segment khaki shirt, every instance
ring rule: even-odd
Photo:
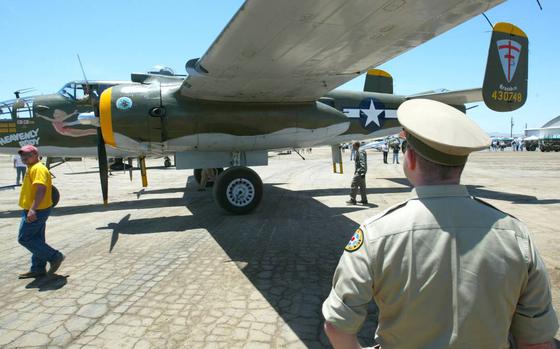
[[[454,185],[417,187],[411,199],[364,222],[347,245],[335,273],[331,292],[323,305],[323,314],[326,320],[341,330],[350,333],[358,332],[366,316],[368,304],[373,297],[379,309],[379,325],[376,332],[376,341],[384,348],[508,348],[508,333],[534,344],[552,339],[558,328],[558,321],[552,305],[548,276],[544,265],[523,223],[516,219],[471,197],[464,186]]]

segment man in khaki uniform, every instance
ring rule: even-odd
[[[518,348],[554,348],[552,341],[558,327],[557,317],[551,303],[550,285],[545,267],[524,223],[469,195],[465,186],[459,185],[460,177],[469,153],[489,147],[490,139],[478,126],[459,111],[439,102],[418,99],[405,102],[397,111],[398,119],[405,129],[408,145],[403,166],[405,174],[414,187],[412,198],[365,221],[346,246],[335,273],[331,292],[323,305],[326,332],[334,348],[360,348],[356,335],[366,316],[368,304],[373,298],[379,309],[379,323],[376,333],[376,342],[383,348],[510,348],[510,333]]]

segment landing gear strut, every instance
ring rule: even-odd
[[[218,176],[214,185],[213,192],[214,198],[219,205],[226,211],[236,214],[244,214],[248,213],[257,207],[262,198],[263,190],[263,185],[261,180],[256,172],[249,168],[238,166],[226,169],[222,174]]]

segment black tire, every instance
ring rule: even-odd
[[[193,173],[196,181],[198,185],[199,183],[200,185],[202,173],[202,169],[194,169]],[[216,179],[212,180],[209,179],[206,184],[206,187],[213,187]],[[219,177],[220,174],[224,171],[223,168],[215,168],[216,171],[217,169],[217,173],[215,178]]]
[[[57,188],[53,185],[52,188],[51,198],[52,202],[52,207],[55,207],[58,203],[60,199],[60,194]]]
[[[218,177],[213,189],[213,194],[214,198],[221,208],[234,214],[247,214],[256,208],[259,204],[262,198],[263,192],[263,186],[262,181],[256,172],[248,167],[230,167],[220,175]]]

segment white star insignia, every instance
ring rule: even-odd
[[[365,124],[366,128],[371,122],[375,122],[379,128],[380,124],[379,119],[379,115],[385,110],[377,110],[375,107],[373,100],[370,100],[370,105],[368,109],[361,109],[361,110],[367,117]]]

